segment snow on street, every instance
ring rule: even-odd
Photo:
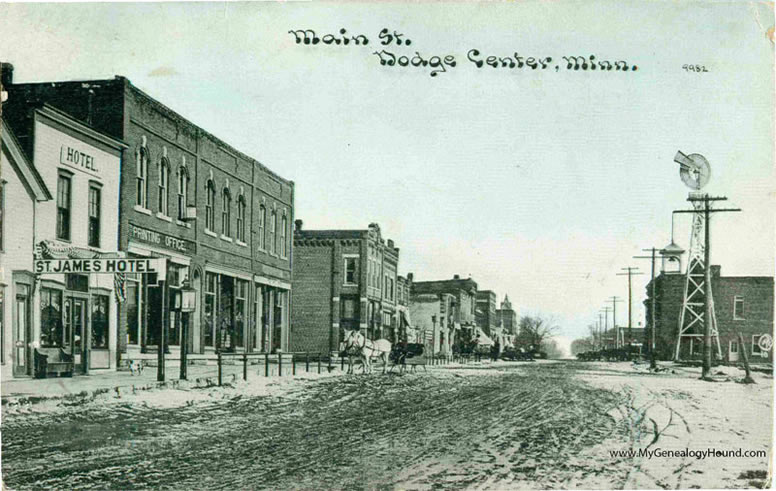
[[[13,489],[136,488],[162,487],[179,489],[294,488],[430,489],[601,488],[750,487],[763,480],[768,458],[713,458],[702,460],[612,456],[609,451],[672,446],[703,450],[708,446],[753,449],[770,448],[772,378],[757,373],[758,385],[698,382],[690,372],[649,374],[626,363],[501,363],[435,367],[412,374],[334,376],[327,374],[284,379],[256,379],[221,388],[151,391],[117,398],[106,397],[83,403],[49,402],[28,406],[4,407],[2,453],[4,482]]]

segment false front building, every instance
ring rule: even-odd
[[[324,353],[337,351],[345,330],[359,329],[371,340],[383,338],[396,343],[402,308],[397,308],[397,273],[399,253],[392,240],[383,240],[379,225],[373,223],[363,230],[303,230],[301,220],[296,220],[294,234],[295,260],[293,274],[292,325],[291,350]]]
[[[124,359],[151,357],[158,347],[163,328],[171,351],[178,351],[183,341],[192,355],[220,351],[274,352],[287,349],[292,255],[291,226],[293,222],[294,184],[188,120],[134,86],[124,77],[105,80],[12,84],[5,87],[10,96],[3,111],[11,116],[8,123],[23,126],[30,105],[43,102],[126,143],[121,170],[118,249],[131,258],[162,258],[167,261],[166,276],[128,274],[122,281],[117,336],[118,348]],[[182,338],[179,292],[187,283],[199,293],[186,340]],[[116,199],[118,191],[103,194]]]
[[[52,366],[59,360],[67,362],[63,369],[66,373],[88,373],[90,369],[117,368],[117,302],[113,274],[88,274],[80,270],[81,260],[118,256],[119,175],[122,153],[126,145],[48,105],[28,106],[21,115],[8,108],[3,115],[18,124],[13,128],[3,120],[2,141],[2,178],[0,260],[5,277],[0,282],[2,321],[2,346],[3,376],[43,376],[47,371],[41,361],[45,355]],[[49,260],[57,273],[33,267],[35,260]],[[14,302],[5,302],[7,291]]]

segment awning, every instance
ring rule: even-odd
[[[486,346],[490,346],[495,344],[493,340],[489,337],[487,335],[481,328],[477,327],[475,333],[476,331],[475,339],[474,341],[479,345]]]
[[[44,240],[36,245],[36,257],[42,259],[87,259],[114,258],[123,254],[118,252],[106,253],[97,252],[87,248],[75,246],[51,240]]]

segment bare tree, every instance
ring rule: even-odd
[[[538,349],[557,332],[559,328],[552,319],[538,315],[532,316],[524,316],[520,318],[519,326],[518,343],[521,345]]]

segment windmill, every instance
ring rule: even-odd
[[[679,174],[682,181],[691,189],[689,199],[693,204],[693,215],[688,259],[682,306],[678,324],[678,334],[674,357],[677,361],[682,355],[681,349],[683,341],[690,341],[689,354],[695,353],[695,342],[702,346],[706,329],[706,321],[710,322],[710,330],[712,339],[716,344],[718,357],[722,357],[709,274],[705,269],[710,266],[706,252],[707,243],[705,207],[708,207],[708,196],[700,192],[710,179],[711,169],[707,160],[700,154],[685,155],[679,150],[674,159],[680,166]],[[710,319],[705,318],[710,311]]]

